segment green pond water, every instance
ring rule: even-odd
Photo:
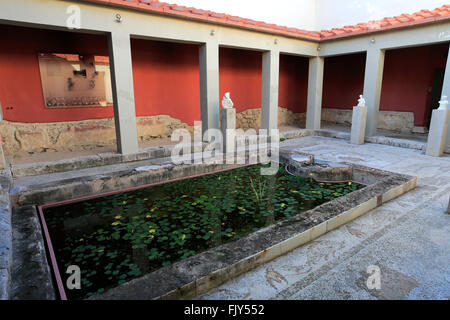
[[[45,209],[44,214],[64,285],[68,276],[65,272],[70,265],[78,265],[81,270],[81,290],[65,290],[69,299],[79,299],[98,294],[160,268],[222,244],[239,239],[259,229],[302,213],[324,203],[364,187],[356,183],[322,183],[290,175],[281,166],[276,176],[260,176],[261,164],[223,172],[211,174],[89,200]]]

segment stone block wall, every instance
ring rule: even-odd
[[[5,155],[12,155],[17,153],[55,151],[74,151],[87,149],[102,146],[115,145],[116,141],[114,118],[106,119],[50,123],[22,123],[3,121],[0,125],[0,135],[3,139],[3,144]],[[162,138],[169,137],[173,131],[178,128],[190,128],[187,124],[183,123],[179,120],[166,115],[157,115],[159,116],[142,117],[138,117],[137,122],[138,139],[143,141],[155,138]]]
[[[23,154],[31,152],[62,151],[77,151],[112,145],[116,145],[116,138],[114,118],[106,119],[49,123],[23,123],[4,121],[0,124],[0,135],[3,139],[4,154],[8,156],[19,153]],[[183,128],[192,131],[193,127],[167,115],[157,115],[159,116],[137,117],[137,124],[138,140],[145,141],[154,138],[169,138],[175,129]],[[238,128],[247,129],[252,128],[259,129],[261,124],[261,108],[246,110],[237,114],[236,124]],[[300,124],[305,121],[306,113],[295,113],[280,106],[278,116],[278,125],[285,125]]]
[[[411,133],[414,128],[414,113],[410,112],[384,111],[379,111],[378,128],[382,129],[406,133]],[[340,124],[346,124],[351,125],[352,121],[352,110],[338,109],[326,108],[322,108],[322,121]]]
[[[236,127],[242,129],[247,129],[251,128],[258,129],[261,127],[261,108],[256,108],[252,109],[248,109],[236,115]],[[279,106],[278,111],[278,126],[287,125],[299,125],[303,124],[306,120],[306,113],[295,113],[288,109]]]

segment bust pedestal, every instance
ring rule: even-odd
[[[443,154],[445,146],[448,126],[450,114],[450,110],[442,110],[438,109],[432,111],[432,116],[428,138],[426,153],[427,155],[437,157],[441,157]]]
[[[367,116],[367,107],[365,106],[356,106],[353,108],[352,121],[351,134],[351,138],[350,140],[351,144],[355,144],[359,145],[364,144]]]
[[[236,116],[236,108],[222,108],[220,113],[221,115],[221,128],[223,140],[223,151],[225,154],[230,153],[235,153],[235,144]]]

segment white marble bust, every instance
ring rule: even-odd
[[[439,100],[439,105],[440,103],[438,110],[450,110],[448,106],[449,104],[448,97],[444,95],[444,97],[443,95],[440,102]]]
[[[356,106],[361,107],[365,107],[366,102],[364,98],[363,99],[363,95],[358,96],[361,98],[359,99],[358,100],[358,105]]]
[[[232,108],[234,105],[230,97],[230,92],[226,92],[222,100],[222,104],[223,108],[228,109]]]

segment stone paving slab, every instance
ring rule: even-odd
[[[424,155],[423,151],[373,144],[354,146],[345,141],[321,137],[307,137],[283,142],[280,147],[287,150],[311,153],[328,161],[345,161],[405,174],[415,175],[419,177],[419,184],[416,189],[321,237],[287,254],[261,266],[196,298],[201,300],[216,299],[409,299],[450,299],[450,269],[447,264],[450,259],[450,215],[445,214],[450,192],[450,157],[435,158]],[[372,265],[380,266],[381,274],[381,290],[368,290],[366,283],[368,277],[367,268]]]

